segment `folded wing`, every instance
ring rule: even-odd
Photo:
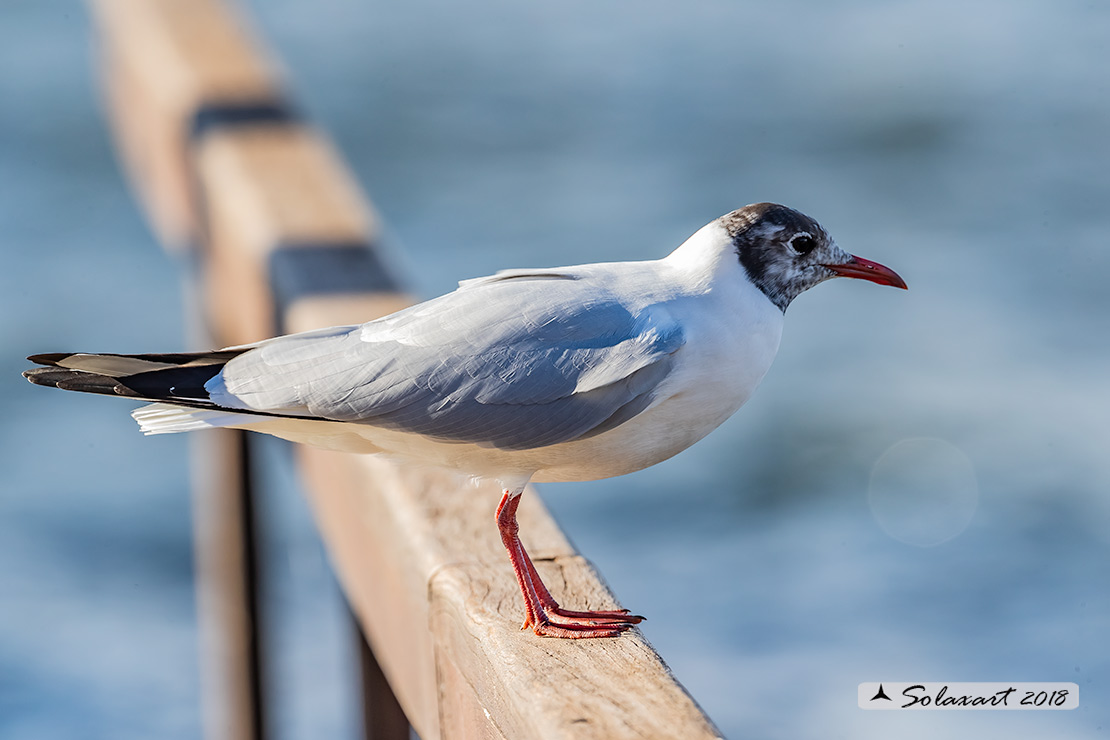
[[[223,407],[369,424],[450,441],[483,444],[506,449],[528,449],[596,435],[628,420],[650,405],[684,341],[680,328],[662,308],[631,309],[589,278],[548,272],[500,276],[470,283],[455,292],[370,323],[268,340],[228,361],[223,370],[205,385],[212,401]]]

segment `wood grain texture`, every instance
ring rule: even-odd
[[[584,641],[538,639],[530,632],[512,628],[520,620],[520,597],[510,568],[461,563],[436,572],[432,585],[432,625],[440,663],[450,662],[468,680],[476,700],[502,735],[513,738],[593,738],[604,740],[659,738],[716,738],[721,736],[636,628],[619,638]],[[555,597],[572,608],[606,609],[620,606],[592,567],[580,556],[564,556],[535,563]]]
[[[574,641],[543,639],[518,628],[524,615],[521,597],[493,521],[500,488],[489,484],[475,485],[449,474],[395,466],[388,461],[306,448],[300,451],[308,495],[340,579],[403,706],[421,737],[593,738],[714,738],[720,735],[637,630],[613,640]],[[620,605],[591,566],[575,552],[534,491],[528,490],[519,510],[521,535],[554,595],[571,608],[612,608]]]
[[[403,708],[422,739],[439,737],[439,714],[434,645],[429,626],[429,586],[432,575],[445,566],[478,560],[499,566],[507,562],[494,523],[494,511],[501,492],[495,484],[472,485],[467,480],[445,472],[398,467],[385,460],[304,447],[298,449],[306,492],[338,577]],[[538,552],[550,556],[574,552],[536,496],[529,496],[522,504],[518,515],[528,543]],[[510,629],[523,618],[523,611],[504,625]]]

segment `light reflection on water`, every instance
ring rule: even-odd
[[[904,543],[924,547],[939,545],[961,534],[970,522],[978,504],[978,489],[973,465],[966,455],[951,443],[936,438],[914,438],[899,441],[887,449],[876,461],[871,470],[868,494],[871,511],[881,529],[894,539]]]
[[[1110,12],[1102,5],[898,4],[789,2],[761,7],[706,1],[651,9],[572,3],[544,9],[507,4],[372,7],[348,0],[308,3],[253,2],[309,111],[334,134],[384,215],[413,287],[427,296],[497,268],[659,257],[704,222],[747,201],[781,200],[817,216],[847,250],[894,266],[911,284],[908,293],[841,281],[820,286],[792,305],[777,363],[749,406],[703,443],[652,470],[603,483],[543,486],[548,505],[629,606],[649,616],[644,631],[729,736],[794,737],[825,727],[850,737],[977,735],[1094,737],[1110,720],[1105,702],[1110,608],[1104,569],[1110,552],[1110,400],[1105,381],[1110,330],[1108,223],[1110,102],[1105,74]],[[141,439],[121,405],[32,389],[17,378],[23,353],[64,349],[170,350],[179,346],[178,268],[156,250],[120,183],[89,88],[82,17],[73,9],[24,4],[1,12],[0,111],[0,214],[9,266],[0,273],[5,415],[0,434],[5,485],[0,500],[0,735],[7,737],[194,737],[198,728],[183,439]],[[290,737],[341,734],[343,621],[295,495],[286,489],[274,506],[272,529],[285,542],[273,574],[277,640],[297,645],[280,662],[281,728]],[[882,679],[1077,681],[1082,708],[1066,714],[933,713],[912,722],[855,708],[855,684]],[[922,534],[910,508],[880,515],[871,505],[905,493],[906,467],[954,448],[974,470],[976,508],[962,529],[944,517]],[[944,440],[912,460],[892,454],[905,439]]]

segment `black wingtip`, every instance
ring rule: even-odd
[[[120,383],[116,378],[88,372],[50,367],[28,369],[22,373],[27,380],[36,385],[97,394],[136,397],[141,397],[138,393]]]
[[[42,365],[53,366],[57,366],[60,362],[73,355],[73,353],[47,353],[28,356],[26,360]]]
[[[61,371],[48,367],[42,367],[23,371],[22,375],[32,384],[50,387],[57,387],[57,382],[66,371]]]

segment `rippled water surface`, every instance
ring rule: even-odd
[[[1110,578],[1110,293],[1104,285],[1110,270],[1110,8],[1100,3],[927,2],[547,4],[253,0],[260,32],[276,47],[302,104],[335,138],[386,221],[393,257],[415,291],[428,297],[498,268],[659,257],[711,218],[750,201],[784,201],[818,218],[847,250],[894,266],[911,284],[907,293],[842,280],[820,286],[792,305],[777,363],[749,406],[696,447],[648,471],[602,483],[546,485],[540,491],[566,530],[629,606],[649,616],[644,632],[728,737],[1104,737],[1110,729]],[[183,345],[179,281],[185,269],[157,248],[121,180],[97,106],[83,7],[18,0],[0,9],[0,348],[0,736],[5,738],[196,737],[200,730],[185,439],[140,437],[122,403],[34,389],[18,377],[24,354],[65,349],[170,351]],[[354,736],[346,617],[279,450],[269,447],[272,629],[278,737]],[[877,680],[1072,681],[1080,685],[1080,708],[1071,712],[864,713],[854,705],[857,683]]]

